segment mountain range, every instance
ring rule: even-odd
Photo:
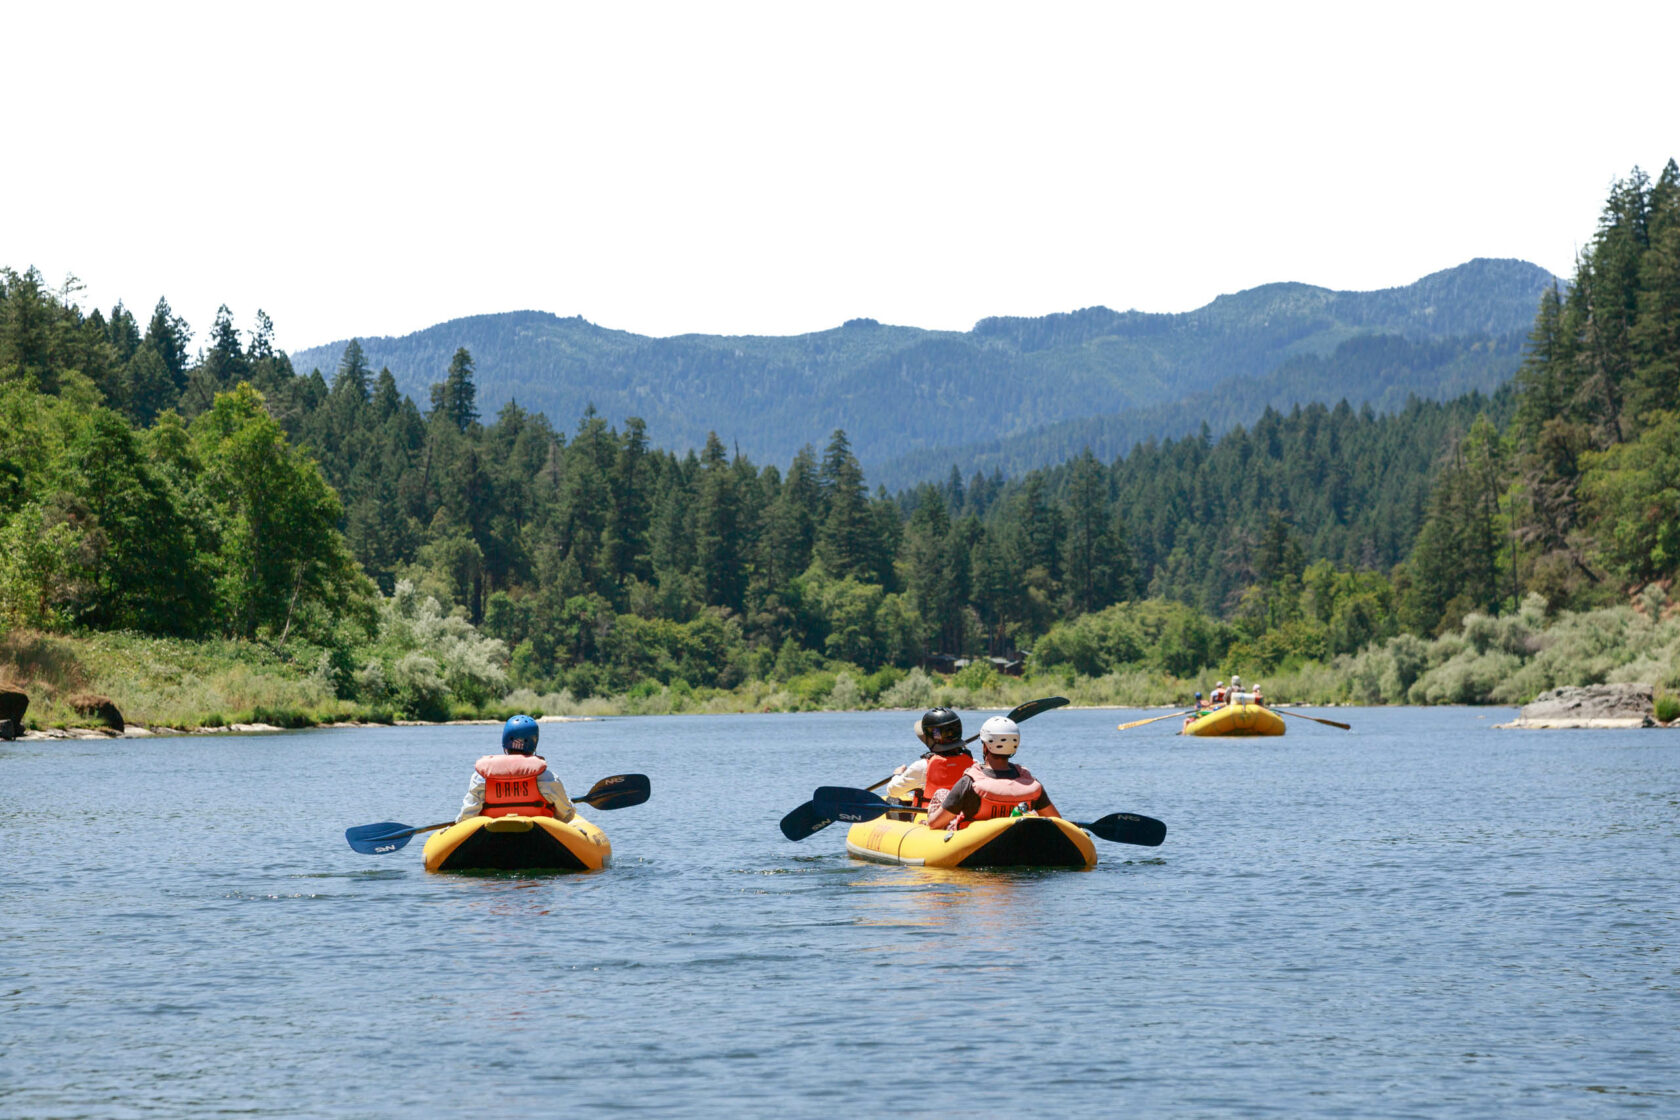
[[[1295,282],[1269,284],[1222,297],[1186,313],[1117,312],[1101,306],[1040,317],[988,317],[966,332],[934,331],[855,318],[834,329],[795,336],[644,336],[532,310],[454,319],[405,336],[360,339],[370,366],[390,368],[400,388],[424,407],[458,347],[473,354],[480,411],[488,417],[509,401],[545,414],[564,432],[591,406],[612,422],[640,415],[653,445],[680,451],[703,444],[709,431],[757,461],[784,464],[807,442],[820,449],[837,427],[845,430],[871,481],[892,488],[944,477],[952,469],[1016,472],[1066,459],[1088,445],[1106,461],[1141,439],[1183,436],[1206,423],[1215,434],[1258,416],[1265,407],[1341,399],[1389,412],[1412,396],[1440,399],[1496,388],[1516,370],[1542,291],[1559,281],[1543,268],[1521,261],[1480,258],[1393,289],[1347,293]],[[300,373],[317,367],[330,382],[348,339],[292,353]]]

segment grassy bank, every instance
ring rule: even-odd
[[[1210,692],[1214,678],[1235,669],[1250,681],[1261,680],[1273,702],[1316,704],[1521,704],[1553,686],[1635,681],[1656,686],[1659,705],[1680,706],[1680,620],[1661,591],[1650,589],[1638,604],[1546,618],[1537,598],[1499,620],[1471,614],[1459,630],[1427,640],[1405,634],[1328,663],[1310,661],[1273,667],[1223,666],[1184,678],[1140,667],[1124,667],[1100,676],[1078,675],[1066,668],[1015,679],[976,664],[950,677],[888,668],[871,674],[842,664],[779,681],[752,680],[727,690],[644,682],[623,693],[591,696],[499,689],[494,700],[431,705],[429,717],[498,719],[519,711],[548,715],[593,716],[921,708],[943,703],[962,710],[1005,709],[1038,696],[1065,695],[1078,707],[1186,705],[1195,691]],[[415,714],[384,700],[376,704],[342,697],[343,684],[319,650],[230,641],[193,642],[116,633],[67,636],[15,630],[0,638],[0,684],[20,688],[31,697],[26,726],[36,729],[97,725],[97,700],[108,699],[131,725],[190,729],[253,722],[296,728],[340,721],[388,722]]]

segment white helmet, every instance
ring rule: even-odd
[[[1015,754],[1019,745],[1019,730],[1015,721],[1003,716],[995,716],[987,719],[982,726],[980,737],[984,750],[992,754],[1004,757],[1009,757]]]

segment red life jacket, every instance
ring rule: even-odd
[[[981,799],[981,805],[970,820],[979,821],[1008,816],[1018,804],[1029,810],[1043,793],[1043,786],[1023,767],[1015,766],[1016,774],[1010,777],[994,777],[978,763],[967,769],[966,776],[971,779],[973,788]]]
[[[952,788],[974,763],[973,756],[966,750],[950,755],[930,754],[927,760],[927,771],[923,786],[919,794],[917,804],[924,807],[937,797],[941,797]]]
[[[554,809],[539,791],[537,779],[547,768],[545,760],[539,756],[505,755],[481,757],[475,765],[475,771],[485,779],[484,806],[480,815],[491,817],[515,815],[538,817],[555,817]]]

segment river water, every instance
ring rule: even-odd
[[[1680,1115],[1680,735],[1661,731],[1500,732],[1507,710],[1448,708],[1317,711],[1354,725],[1351,734],[1297,719],[1275,740],[1180,739],[1173,720],[1118,733],[1137,711],[1052,711],[1024,725],[1021,757],[1076,820],[1127,810],[1164,819],[1170,832],[1157,850],[1103,843],[1092,872],[942,873],[858,863],[845,856],[843,825],[790,844],[776,822],[819,784],[870,784],[915,755],[907,713],[631,718],[543,726],[543,752],[574,792],[613,772],[646,772],[655,792],[648,805],[593,816],[613,840],[615,866],[595,876],[455,876],[424,873],[418,840],[392,856],[360,857],[341,838],[346,826],[391,819],[422,825],[452,817],[475,757],[498,747],[494,727],[368,728],[257,736],[0,743],[0,1114],[9,1117],[383,1116],[718,1115],[826,1117],[897,1114],[1383,1117]]]

